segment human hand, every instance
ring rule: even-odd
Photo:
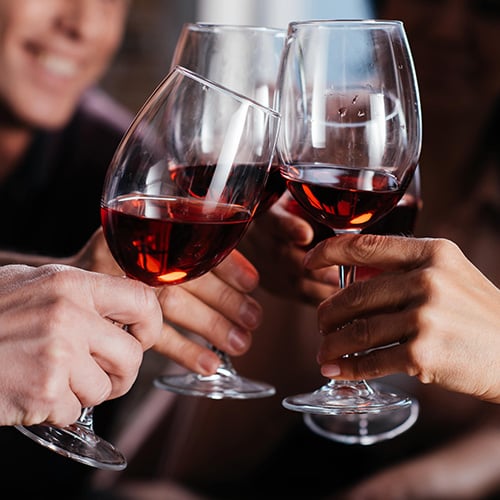
[[[258,269],[260,276],[260,285],[269,292],[284,298],[289,298],[309,304],[316,305],[336,290],[338,286],[338,273],[336,267],[328,269],[314,270],[306,269],[303,264],[304,256],[316,238],[315,228],[305,217],[304,212],[298,209],[290,194],[286,192],[269,210],[255,218],[240,245],[239,249]]]
[[[18,265],[0,267],[0,384],[2,391],[0,406],[0,425],[29,425],[46,422],[61,426],[73,423],[79,417],[82,407],[97,405],[105,400],[115,398],[127,392],[135,380],[142,360],[143,351],[151,347],[158,339],[161,329],[161,311],[153,289],[135,281],[85,271],[60,265],[48,265],[35,268]],[[128,331],[123,330],[121,325],[128,325]]]
[[[220,364],[220,358],[207,347],[185,335],[185,329],[233,356],[241,355],[247,351],[251,343],[251,331],[260,324],[262,313],[261,307],[249,294],[258,285],[259,275],[253,266],[238,252],[234,251],[215,269],[201,277],[189,282],[173,286],[158,287],[156,291],[163,312],[164,320],[162,335],[155,345],[154,350],[192,371],[207,375],[215,372]],[[110,253],[101,228],[94,234],[82,250],[67,262],[71,264],[85,269],[112,274],[123,275],[122,271]]]
[[[94,233],[81,250],[76,254],[65,260],[64,264],[80,268],[85,270],[119,276],[124,276],[123,272],[113,257],[106,242],[102,227],[99,227]]]
[[[318,356],[322,374],[326,377],[340,379],[369,379],[399,372],[415,376],[424,383],[435,383],[449,390],[466,393],[488,401],[500,403],[500,291],[467,259],[456,245],[447,240],[361,235],[343,235],[321,243],[306,257],[306,268],[317,269],[334,264],[363,265],[378,268],[384,272],[364,281],[358,281],[328,298],[318,308],[319,325],[323,336]],[[359,354],[344,359],[345,354]]]
[[[249,295],[258,286],[259,278],[257,271],[243,255],[234,250],[212,271],[194,280],[175,286],[166,286],[158,288],[158,297],[166,319],[160,341],[154,346],[155,350],[190,370],[206,375],[215,373],[221,362],[219,356],[210,349],[183,334],[179,329],[185,329],[203,338],[209,343],[232,356],[242,355],[250,348],[253,330],[258,327],[262,319],[262,309],[258,302]]]

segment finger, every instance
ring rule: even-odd
[[[330,285],[323,282],[324,281],[313,276],[313,279],[305,278],[301,279],[297,286],[299,300],[317,307],[321,302],[325,300],[338,290],[338,285]]]
[[[155,351],[167,357],[191,371],[205,375],[213,374],[221,364],[220,358],[212,351],[208,348],[180,333],[174,328],[168,324],[164,324],[162,334],[156,345],[153,347]]]
[[[337,330],[355,319],[383,312],[396,312],[420,303],[426,299],[431,287],[431,283],[427,281],[427,274],[417,271],[411,271],[403,274],[384,273],[365,281],[356,281],[347,287],[338,291],[323,301],[318,308],[318,320],[320,332],[327,333]]]
[[[118,389],[122,385],[117,382],[114,387],[109,376],[95,359],[91,355],[86,356],[81,356],[79,362],[74,362],[71,371],[69,384],[72,391],[78,399],[82,407],[98,405],[104,401],[123,394],[125,392]]]
[[[322,375],[328,378],[343,380],[355,380],[379,378],[394,373],[406,373],[409,375],[415,375],[408,360],[405,344],[400,344],[389,347],[375,350],[362,354],[345,358],[340,358],[334,361],[329,361],[321,366],[321,371]]]
[[[159,292],[159,298],[163,311],[178,324],[186,328],[193,329],[193,323],[195,323],[194,331],[213,329],[217,330],[219,321],[227,327],[227,320],[237,324],[246,329],[254,329],[262,322],[262,309],[258,302],[250,296],[241,292],[230,286],[213,273],[208,273],[200,278],[191,281],[179,287],[163,287]],[[186,315],[185,311],[196,310],[196,315]],[[187,325],[186,321],[192,323]]]
[[[123,395],[129,390],[136,378],[143,358],[143,347],[138,340],[125,329],[118,325],[106,320],[102,320],[99,325],[94,328],[89,340],[89,345],[90,353],[97,364],[107,375],[111,382],[111,390],[109,396],[110,399]]]
[[[259,285],[259,275],[255,267],[237,250],[233,250],[218,266],[213,269],[212,273],[230,286],[241,292],[247,293],[252,291]],[[203,282],[203,278],[210,275],[211,273],[208,274],[200,278],[200,282]]]
[[[314,232],[310,224],[301,216],[290,209],[292,201],[289,195],[283,197],[264,214],[254,222],[261,230],[274,235],[275,238],[301,246],[309,245],[314,237]]]
[[[125,278],[92,273],[94,279],[92,293],[97,311],[103,316],[117,322],[128,326],[128,332],[138,339],[145,351],[155,343],[161,331],[162,319],[161,309],[156,296],[154,289],[134,280]],[[114,289],[114,293],[109,293],[110,289]]]
[[[213,295],[208,302],[219,298],[219,303],[214,304],[218,309],[202,301],[181,287],[163,287],[158,290],[159,300],[162,306],[166,320],[182,328],[192,332],[202,337],[207,341],[232,355],[239,355],[247,351],[251,343],[251,335],[250,330],[255,328],[261,322],[262,310],[258,303],[250,297],[246,297],[240,294],[233,295],[226,285],[221,290],[217,291],[217,286],[222,283],[215,276],[211,276],[215,282],[211,287]],[[196,311],[196,314],[186,314],[186,311]]]
[[[323,364],[333,361],[343,356],[367,351],[371,349],[405,342],[416,333],[416,322],[413,316],[413,311],[403,311],[396,314],[387,315],[383,314],[355,320],[345,325],[340,329],[322,337],[317,357],[318,363]]]
[[[397,236],[387,236],[367,234],[350,235],[346,234],[325,240],[319,244],[305,256],[304,264],[311,269],[324,267],[331,264],[365,266],[389,270],[408,269],[414,268],[428,261],[433,255],[436,250],[435,245],[438,240],[410,238]]]

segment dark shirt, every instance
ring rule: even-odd
[[[122,136],[131,121],[132,116],[100,91],[94,90],[85,96],[68,126],[58,131],[39,131],[22,163],[0,187],[0,209],[2,224],[0,235],[0,248],[51,256],[68,256],[77,252],[100,225],[99,208],[102,187],[107,167]],[[13,498],[27,498],[50,499],[58,497],[70,500],[84,498],[86,483],[94,469],[61,456],[41,446],[11,427],[0,427],[0,442],[3,450],[0,454],[0,465],[3,492],[11,492]],[[112,417],[119,399],[101,404],[95,410],[95,430],[101,436],[105,438],[113,424]]]
[[[38,131],[34,140],[22,163],[0,187],[0,211],[3,215],[0,236],[0,248],[53,256],[66,256],[76,253],[100,225],[99,206],[104,176],[113,154],[132,117],[104,94],[95,90],[86,95],[70,123],[62,131]]]

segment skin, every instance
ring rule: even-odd
[[[2,76],[0,83],[0,93],[3,105],[19,120],[30,126],[49,128],[62,126],[68,121],[82,92],[101,78],[121,42],[128,6],[127,0],[92,0],[82,1],[48,0],[41,2],[34,0],[1,0],[0,5],[0,69]]]
[[[498,40],[500,25],[500,10],[498,2],[477,0],[385,0],[378,17],[400,19],[404,22],[414,57],[421,94],[424,129],[421,161],[424,206],[418,220],[416,234],[446,238],[456,242],[474,265],[498,287],[500,283],[498,260],[498,230],[481,217],[480,206],[486,201],[498,204],[498,164],[486,165],[480,161],[485,125],[500,94],[500,47]],[[448,391],[435,384],[418,387],[417,397],[423,405],[418,424],[424,425],[429,414],[429,428],[421,432],[422,439],[431,440],[461,422],[460,427],[448,444],[437,446],[431,451],[385,468],[367,479],[358,481],[347,495],[347,499],[446,498],[461,499],[484,498],[497,495],[500,488],[499,464],[498,408],[475,398]],[[461,361],[465,370],[454,382],[452,373],[440,374],[439,383],[495,401],[495,391],[478,378],[488,372],[481,368],[489,362],[498,342],[490,330],[482,331],[476,325],[490,321],[493,310],[480,317],[485,305],[475,302],[485,281],[463,260],[460,266],[447,270],[450,274],[444,277],[445,267],[440,266],[440,276],[450,282],[452,293],[456,294],[463,287],[469,288],[468,278],[472,277],[479,288],[469,290],[473,304],[460,307],[459,314],[478,314],[477,320],[466,336],[461,324],[456,325],[463,335],[463,346],[454,342],[452,352],[460,356],[456,362],[442,355],[439,362],[446,363],[451,370],[457,370]],[[445,336],[460,341],[444,324],[444,329],[433,332],[434,338],[423,336],[413,337],[412,347],[402,346],[400,351],[422,353],[422,346],[428,342],[431,347],[430,358],[416,358],[421,369],[424,363],[431,378],[440,371],[435,358]],[[422,275],[429,277],[427,285],[438,294],[443,307],[442,314],[451,313],[454,305],[442,294],[443,288],[421,269]],[[430,302],[424,302],[420,311],[427,311],[427,334],[433,320],[436,324],[444,318]],[[497,291],[483,298],[490,301],[499,295]],[[464,356],[469,348],[473,357],[464,362]],[[489,337],[491,342],[483,345],[481,354],[479,343]],[[465,374],[474,373],[474,378],[467,382]],[[487,367],[495,374],[495,364]],[[457,316],[449,320],[458,323]]]
[[[29,425],[46,422],[61,426],[69,425],[77,419],[83,406],[97,405],[106,400],[118,397],[126,393],[136,378],[142,359],[143,352],[157,342],[161,331],[161,310],[153,290],[141,283],[59,265],[49,265],[36,268],[18,265],[0,267],[0,322],[2,326],[0,335],[0,375],[2,394],[0,405],[0,425]],[[127,332],[122,327],[123,323],[129,326]]]
[[[304,269],[303,260],[309,246],[313,242],[314,234],[313,226],[302,216],[290,211],[291,195],[285,193],[268,211],[255,219],[239,248],[244,254],[256,267],[261,277],[260,285],[274,295],[307,305],[315,306],[337,289],[338,285],[338,272],[336,268],[330,269],[314,270]]]
[[[314,269],[333,264],[366,265],[384,271],[370,279],[356,282],[345,289],[339,291],[321,303],[318,310],[319,327],[323,336],[318,356],[322,374],[335,379],[352,379],[373,378],[400,372],[417,377],[421,382],[437,384],[448,390],[465,393],[491,402],[500,403],[500,362],[497,354],[500,350],[500,291],[468,261],[458,247],[447,240],[392,237],[347,235],[330,239],[319,245],[307,256],[307,268]],[[344,359],[343,354],[365,353]],[[366,353],[369,349],[385,347]]]
[[[412,456],[356,483],[353,488],[334,498],[349,500],[370,499],[484,498],[499,488],[498,467],[500,435],[496,424],[499,410],[486,404],[476,404],[447,391],[470,395],[489,403],[500,403],[500,366],[499,357],[500,291],[464,255],[454,243],[443,239],[422,239],[366,235],[345,235],[323,241],[306,257],[306,266],[312,270],[333,264],[368,265],[381,271],[368,280],[358,281],[324,301],[318,309],[318,321],[322,336],[317,358],[324,376],[336,379],[369,379],[400,372],[416,377],[424,384],[433,384],[429,393],[419,391],[419,400],[432,410],[434,427],[443,418],[442,426],[454,425],[450,415],[463,420],[461,427],[472,426],[449,443],[417,456]],[[343,358],[343,355],[361,353],[354,357]],[[433,435],[432,425],[425,434]],[[434,390],[440,387],[445,389],[444,393]]]
[[[64,126],[70,118],[83,91],[98,81],[107,69],[121,42],[129,7],[129,0],[0,0],[0,181],[15,169],[31,141],[35,127],[50,129]],[[254,267],[239,254],[234,253],[217,269],[193,283],[156,290],[164,312],[163,336],[154,348],[187,368],[206,375],[215,372],[220,362],[216,354],[183,336],[178,330],[179,325],[203,337],[231,355],[241,355],[249,349],[251,342],[251,332],[261,321],[261,308],[249,294],[258,284],[258,275]],[[46,256],[31,256],[0,251],[0,264],[18,263],[38,266],[53,262],[77,266],[87,270],[119,275],[123,274],[114,261],[99,229],[78,254],[62,260]],[[222,297],[215,302],[213,297]]]

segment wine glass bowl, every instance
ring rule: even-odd
[[[119,145],[106,175],[101,204],[101,219],[105,237],[112,254],[127,276],[154,286],[171,286],[199,277],[221,262],[236,246],[253,218],[263,193],[263,187],[268,175],[277,137],[279,116],[275,111],[202,77],[184,67],[176,66],[147,100]],[[213,348],[221,357],[221,365],[216,374],[204,377],[194,373],[158,377],[154,382],[156,387],[182,393],[218,399],[222,397],[242,398],[261,397],[275,394],[272,386],[240,377],[232,367],[227,356]]]
[[[191,70],[200,75],[250,98],[267,107],[273,107],[276,84],[281,56],[286,36],[286,30],[276,28],[259,26],[204,23],[185,23],[182,28],[176,45],[171,63],[172,67],[179,65]],[[277,201],[286,188],[284,181],[281,177],[276,155],[266,183],[264,193],[257,209],[257,215],[264,212]]]
[[[277,101],[282,120],[278,146],[282,175],[292,196],[308,216],[327,227],[332,234],[370,232],[370,228],[395,208],[410,184],[417,166],[421,147],[421,120],[418,90],[412,58],[402,23],[398,21],[325,21],[290,22],[280,69],[277,91]],[[412,398],[400,391],[370,384],[365,381],[331,381],[313,392],[286,397],[282,404],[289,409],[314,415],[336,415],[338,437],[340,441],[351,432],[353,419],[358,440],[371,430],[365,425],[373,415],[388,416],[412,405]],[[354,280],[355,268],[339,265],[339,281],[342,289]],[[376,439],[385,439],[387,434],[380,434]]]
[[[249,98],[267,107],[273,106],[277,75],[281,54],[286,34],[286,30],[260,26],[202,23],[185,23],[182,28],[176,45],[170,67],[181,66]],[[212,398],[235,397],[248,398],[251,392],[256,397],[274,394],[274,390],[261,388],[256,391],[243,388],[236,390],[234,386],[219,391],[215,390],[214,377],[202,379],[198,376],[195,382],[186,383],[181,379],[175,376],[162,379],[163,389],[174,383],[182,385],[184,392],[188,384],[191,388],[189,394],[207,397],[206,389],[201,389],[203,382],[203,387],[211,387],[207,395]],[[254,216],[265,212],[281,195],[286,189],[284,181],[281,176],[277,162],[273,160],[264,189]],[[230,359],[224,352],[213,348],[224,361],[224,366],[230,366]],[[215,381],[235,384],[228,379],[216,376]]]

